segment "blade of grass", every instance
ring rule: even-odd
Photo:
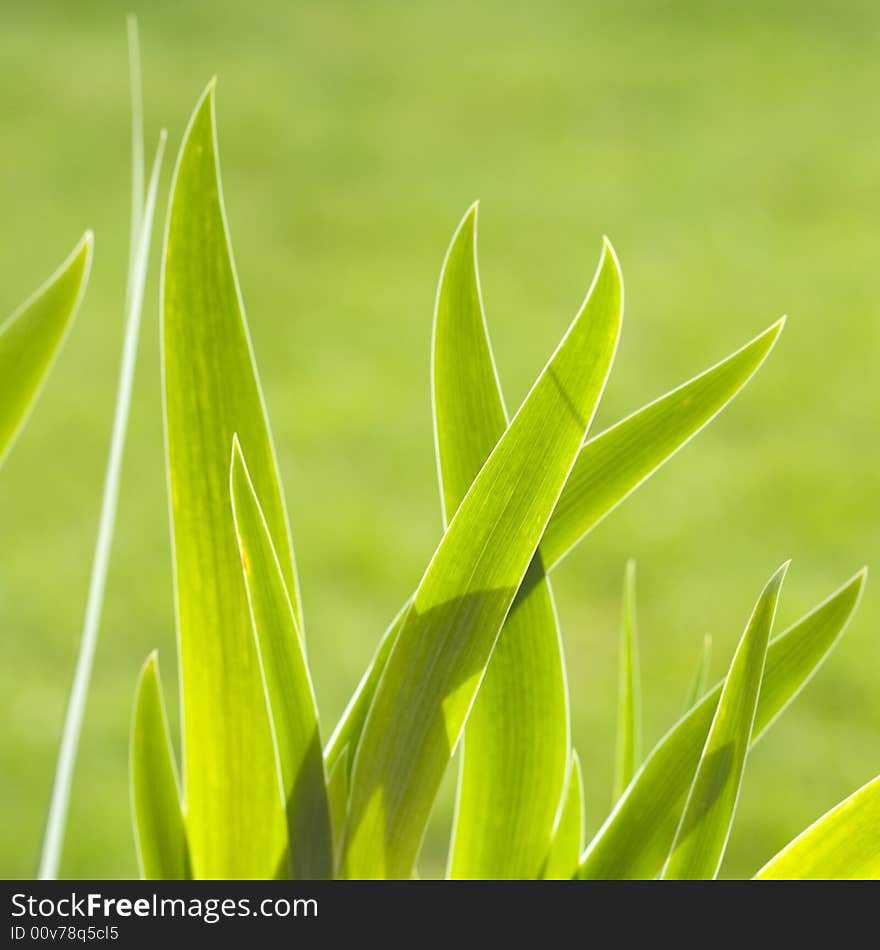
[[[707,688],[711,660],[712,644],[712,638],[710,634],[706,634],[704,638],[699,663],[691,680],[686,701],[682,711],[684,715],[698,703],[705,693]]]
[[[350,746],[345,745],[341,750],[336,758],[333,766],[328,775],[328,798],[335,846],[337,850],[340,843],[348,803],[349,791],[350,757]]]
[[[333,877],[333,840],[316,701],[297,623],[274,546],[238,441],[234,436],[230,474],[230,494],[252,624],[273,735],[288,823],[288,856],[290,875],[293,880],[326,879]]]
[[[551,846],[543,869],[542,878],[550,880],[562,880],[571,878],[577,868],[583,846],[584,824],[584,798],[582,774],[579,759],[576,752],[572,751],[571,761],[565,793],[561,803],[553,833]]]
[[[143,880],[181,880],[189,878],[188,853],[177,772],[160,682],[157,655],[154,651],[148,658],[141,672],[136,693],[130,747],[131,804],[139,869]]]
[[[671,728],[655,747],[583,855],[577,876],[587,879],[629,879],[652,878],[658,873],[671,847],[686,798],[717,707],[723,680]],[[817,672],[844,632],[859,603],[866,576],[865,568],[783,633],[770,641],[751,743],[757,742]]]
[[[591,439],[583,448],[548,525],[541,543],[542,556],[549,572],[581,540],[632,492],[671,458],[726,407],[758,370],[772,349],[785,323],[782,318],[735,353]]]
[[[557,505],[540,548],[545,571],[549,573],[571,548],[581,540],[619,504],[671,458],[727,406],[759,369],[774,346],[784,324],[783,318],[725,359],[591,439],[582,448],[572,473]],[[367,676],[358,685],[358,706],[350,705],[334,732],[356,743],[367,707],[384,665],[376,655]],[[356,711],[360,716],[357,722],[347,723],[346,718]],[[390,653],[391,643],[383,639],[382,648]]]
[[[790,562],[785,562],[769,580],[757,603],[731,663],[696,772],[661,878],[674,879],[716,879],[721,866],[735,815],[756,714],[767,651],[782,584]]]
[[[875,880],[880,878],[880,776],[877,777],[837,805],[798,836],[757,873],[756,880]]]
[[[619,665],[618,727],[613,801],[617,800],[631,780],[637,766],[641,759],[641,689],[636,622],[635,581],[635,561],[631,559],[627,563],[624,580],[623,608],[621,622]]]
[[[87,231],[66,260],[0,327],[0,467],[27,420],[58,354],[65,341],[86,288],[92,259],[93,236],[91,231]]]
[[[276,551],[299,630],[303,632],[292,546],[276,462],[232,256],[223,202],[217,148],[213,81],[199,100],[185,134],[174,172],[166,229],[161,298],[163,391],[182,699],[184,784],[187,804],[187,826],[194,876],[217,878],[273,877],[286,849],[286,825],[272,735],[229,503],[229,452],[234,432],[238,434]]]
[[[619,269],[608,242],[585,304],[457,510],[418,587],[411,608],[393,646],[366,719],[353,766],[350,808],[343,840],[343,871],[349,877],[408,877],[414,865],[435,795],[480,685],[495,642],[573,464],[605,384],[618,340],[622,303]]]
[[[539,873],[548,848],[558,804],[565,785],[569,754],[569,732],[567,691],[555,605],[538,557],[529,569],[534,581],[516,598],[499,637],[465,727],[449,863],[449,877],[469,879],[534,878]],[[508,423],[482,306],[477,260],[477,204],[466,213],[452,240],[441,272],[435,309],[432,354],[432,377],[435,440],[444,527],[450,521]]]
[[[135,252],[131,256],[133,267],[128,275],[124,340],[109,456],[105,476],[99,525],[77,663],[66,714],[47,821],[39,872],[40,879],[52,879],[58,875],[74,770],[96,648],[113,539],[136,363],[145,283],[147,273],[157,190],[166,138],[164,129],[160,135],[141,216]],[[132,124],[140,126],[142,122],[139,101],[134,99]]]
[[[400,610],[384,633],[369,666],[363,675],[350,701],[325,747],[325,761],[328,774],[332,774],[336,769],[344,750],[349,749],[347,757],[348,765],[346,774],[349,775],[353,757],[353,751],[357,746],[377,686],[394,643],[412,604],[411,599]]]

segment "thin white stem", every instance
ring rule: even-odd
[[[138,227],[132,230],[133,241],[126,297],[126,326],[113,427],[91,578],[76,668],[63,730],[39,870],[39,879],[55,879],[58,873],[68,812],[72,780],[94,660],[113,538],[123,458],[136,362],[142,308],[158,182],[166,138],[164,129],[158,143],[145,204],[140,212],[141,200],[133,198],[132,213],[138,213]],[[136,84],[133,78],[133,125],[140,125],[139,76]],[[129,20],[130,50],[134,50],[132,71],[134,77],[137,45],[136,26]],[[134,181],[136,194],[139,163],[142,188],[143,160],[135,154]],[[142,142],[142,132],[133,131],[133,143]]]

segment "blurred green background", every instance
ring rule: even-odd
[[[796,619],[866,562],[880,563],[878,482],[880,187],[880,124],[878,118],[880,7],[874,2],[693,3],[251,3],[129,3],[140,15],[148,143],[167,125],[173,154],[197,95],[216,72],[222,165],[233,241],[291,513],[325,735],[341,711],[386,623],[419,579],[441,531],[428,390],[430,331],[436,281],[449,236],[472,199],[481,197],[480,246],[484,295],[508,404],[516,407],[580,303],[607,232],[622,259],[628,305],[618,359],[598,420],[600,428],[721,358],[786,312],[792,319],[765,369],[726,413],[587,540],[554,575],[567,652],[575,742],[585,764],[589,829],[594,830],[610,804],[619,602],[624,559],[637,557],[647,742],[654,743],[678,715],[706,630],[715,634],[713,676],[722,674],[765,577],[787,556],[794,559],[781,606],[781,623]],[[129,125],[124,4],[6,2],[0,15],[0,313],[8,313],[57,265],[87,225],[97,231],[96,260],[84,308],[34,416],[0,475],[0,816],[0,875],[34,873],[85,599],[120,356],[129,202]],[[157,645],[171,687],[175,657],[158,361],[156,236],[112,571],[75,785],[63,873],[70,876],[132,876],[136,871],[128,811],[127,734],[135,676],[148,650]],[[825,669],[752,756],[724,873],[748,875],[795,833],[877,771],[880,764],[880,608],[874,579],[851,629]],[[448,781],[422,857],[423,874],[441,869],[453,788]],[[163,219],[171,164],[166,161],[159,216]]]

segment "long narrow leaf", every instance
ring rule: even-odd
[[[583,855],[577,876],[584,878],[613,879],[652,878],[658,873],[670,849],[686,797],[708,735],[724,682],[718,684],[661,739]],[[770,642],[751,742],[756,743],[814,675],[839,640],[858,605],[866,578],[864,568],[804,617]]]
[[[616,347],[621,318],[622,291],[616,259],[606,241],[600,266],[583,308],[464,498],[422,579],[392,650],[368,714],[353,765],[350,811],[343,844],[343,869],[349,877],[383,876],[408,877],[414,865],[431,808],[448,761],[457,744],[498,635],[576,457],[604,387]]]
[[[755,374],[771,351],[784,325],[783,318],[730,356],[593,438],[584,445],[552,517],[541,546],[545,571],[550,572],[567,552],[723,410]],[[335,733],[346,735],[347,741],[357,738],[364,716],[355,724],[346,723],[347,717],[356,711],[364,714],[383,668],[376,658],[358,688],[359,704],[348,707]],[[390,652],[390,643],[383,639],[382,648]]]
[[[280,482],[231,252],[219,177],[213,82],[201,98],[187,128],[174,173],[166,231],[161,301],[164,408],[182,689],[183,753],[188,832],[195,877],[250,878],[273,876],[285,849],[286,825],[270,725],[229,504],[229,452],[234,432],[239,434],[301,632],[302,626],[292,549]]]
[[[618,726],[615,777],[613,793],[613,801],[617,800],[630,781],[641,758],[641,689],[636,621],[635,584],[635,561],[629,560],[625,572],[620,644],[619,674]]]
[[[336,758],[333,766],[328,775],[328,799],[335,846],[338,848],[343,830],[349,795],[350,757],[349,746],[345,745],[341,750]]]
[[[546,530],[540,547],[548,572],[591,530],[644,481],[673,456],[718,414],[747,383],[764,361],[776,342],[786,321],[782,318],[734,354],[591,439],[583,448]]]
[[[357,747],[370,706],[390,652],[412,603],[411,599],[400,610],[384,633],[374,654],[372,661],[363,675],[350,701],[325,747],[325,761],[328,774],[333,774],[344,751],[348,750],[347,776],[350,772],[353,750]]]
[[[792,880],[875,880],[880,878],[880,776],[878,776],[832,809],[797,837],[757,873],[756,878],[763,880],[783,879]]]
[[[715,879],[721,867],[736,809],[753,729],[768,646],[782,584],[789,565],[785,562],[769,580],[757,603],[731,663],[688,797],[661,877],[673,879]]]
[[[0,466],[26,421],[40,393],[54,361],[64,342],[85,291],[91,264],[93,244],[93,232],[87,231],[66,260],[0,327]]]
[[[235,525],[263,682],[272,725],[287,815],[289,836],[288,856],[291,879],[329,879],[333,873],[333,840],[316,703],[301,638],[276,552],[237,439],[233,440],[230,488]]]
[[[542,877],[549,880],[561,880],[571,878],[577,868],[583,846],[584,824],[584,797],[582,773],[577,753],[573,751],[570,765],[565,793],[554,829],[551,845],[543,871]]]
[[[549,844],[558,803],[564,787],[569,754],[568,703],[560,637],[552,594],[537,557],[531,568],[534,579],[515,600],[497,643],[465,727],[448,874],[454,878],[534,878],[539,872]],[[434,422],[444,524],[450,520],[509,422],[497,376],[482,304],[477,265],[477,205],[471,207],[454,235],[442,269],[435,310],[432,362]]]
[[[142,310],[159,177],[167,135],[163,129],[160,135],[146,195],[133,196],[132,207],[138,227],[132,230],[134,244],[130,251],[130,268],[127,281],[125,309],[125,331],[109,455],[105,476],[99,524],[76,670],[66,713],[48,816],[39,873],[43,879],[56,877],[60,861],[75,763],[96,649],[114,532],[138,347]],[[142,115],[138,93],[133,85],[132,125],[134,142],[142,142]],[[142,186],[142,155],[133,155],[133,192]],[[130,34],[131,61],[137,63],[136,31]]]
[[[699,661],[690,684],[685,704],[683,708],[683,713],[687,713],[692,707],[696,705],[706,692],[710,668],[712,647],[712,638],[710,634],[705,634]]]
[[[137,689],[131,730],[130,765],[132,811],[138,860],[141,876],[144,880],[181,880],[189,877],[187,842],[177,772],[160,682],[157,655],[153,652],[142,669]]]

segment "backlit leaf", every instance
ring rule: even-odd
[[[160,682],[157,655],[153,652],[142,669],[137,689],[132,723],[130,770],[132,797],[132,809],[139,868],[143,879],[150,880],[181,880],[189,877],[187,844],[177,772]]]
[[[349,815],[343,842],[343,871],[348,877],[408,877],[412,871],[439,783],[460,736],[501,627],[528,568],[591,421],[606,380],[617,344],[622,306],[622,289],[614,254],[606,243],[597,275],[584,306],[464,498],[421,581],[386,664],[365,723],[353,766]]]
[[[715,879],[720,869],[735,814],[754,723],[769,641],[782,584],[788,567],[786,562],[770,579],[760,597],[735,653],[722,689],[711,726],[670,852],[660,877],[674,879]]]
[[[538,875],[547,851],[568,765],[569,726],[565,676],[556,612],[549,586],[537,556],[529,569],[533,579],[516,598],[498,639],[465,728],[449,863],[450,878],[533,878]],[[477,205],[469,210],[453,238],[441,274],[435,311],[432,363],[434,422],[444,524],[451,519],[508,423],[483,312],[477,266]]]
[[[333,875],[333,840],[316,703],[299,630],[276,552],[238,441],[234,438],[230,478],[230,491],[236,531],[265,692],[275,741],[289,830],[288,859],[291,879],[330,879]]]
[[[560,880],[571,878],[577,867],[583,846],[584,824],[584,800],[583,781],[579,759],[575,751],[572,755],[565,793],[553,832],[551,846],[542,875],[545,879]]]
[[[229,453],[234,433],[238,434],[300,630],[302,625],[292,551],[281,487],[232,257],[220,185],[212,82],[201,99],[189,123],[175,169],[166,232],[161,302],[164,400],[183,708],[183,769],[187,803],[187,823],[194,876],[216,878],[272,877],[285,852],[286,826],[272,735],[229,503]]]
[[[582,857],[578,875],[583,878],[614,879],[654,878],[667,856],[718,704],[723,682],[716,685],[694,708],[679,720],[654,748]],[[865,570],[861,571],[796,623],[770,642],[751,742],[757,742],[814,675],[839,640],[858,605],[865,580]]]
[[[89,230],[81,239],[70,255],[52,276],[0,326],[0,466],[27,418],[42,389],[43,384],[66,337],[86,287],[92,258],[93,236]]]
[[[763,880],[783,879],[794,880],[875,880],[880,879],[880,776],[878,776],[832,809],[797,837],[757,873],[756,878]]]

